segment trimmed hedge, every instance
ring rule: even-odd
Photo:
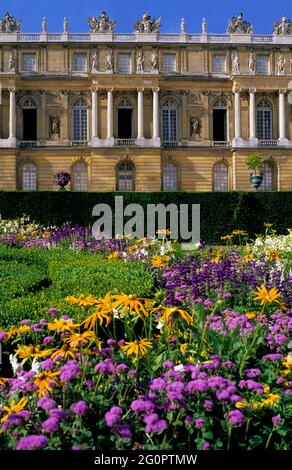
[[[264,231],[263,222],[272,222],[278,233],[286,233],[287,229],[292,227],[292,192],[259,192],[189,193],[178,192],[162,193],[89,193],[67,192],[0,192],[0,211],[2,218],[16,218],[28,213],[35,221],[47,225],[55,224],[59,226],[66,222],[88,226],[93,223],[92,210],[95,205],[101,203],[109,204],[113,209],[115,196],[120,195],[124,197],[124,206],[131,203],[139,203],[145,208],[147,204],[201,204],[201,239],[209,243],[218,243],[221,236],[235,229],[246,229],[253,236]]]

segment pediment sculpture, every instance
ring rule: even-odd
[[[152,18],[151,17],[147,12],[144,12],[143,16],[141,20],[136,20],[134,23],[134,28],[136,32],[143,33],[154,33],[158,32],[161,25],[161,17],[156,20]]]
[[[102,11],[101,15],[98,17],[87,18],[91,33],[110,33],[114,31],[114,28],[116,24],[116,21],[108,17],[106,12]]]
[[[252,24],[248,22],[243,19],[243,13],[240,13],[236,16],[232,17],[229,21],[227,30],[227,34],[252,34],[253,32],[253,28]]]
[[[284,14],[281,20],[282,21],[275,21],[273,29],[273,34],[276,35],[292,35],[292,23],[290,19],[287,19],[287,18]]]
[[[9,13],[6,13],[3,19],[0,20],[0,32],[3,33],[16,33],[20,32],[22,20],[18,20]]]

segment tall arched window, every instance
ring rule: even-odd
[[[22,105],[22,110],[23,126],[22,139],[25,141],[37,141],[37,105],[34,100],[30,99],[26,99]]]
[[[225,100],[220,98],[214,102],[213,107],[213,142],[225,142],[228,140],[227,135],[227,104]]]
[[[133,191],[134,189],[134,167],[132,163],[128,162],[123,162],[118,165],[117,170],[117,187],[118,191]]]
[[[218,163],[214,165],[213,170],[213,185],[214,191],[228,191],[228,168],[226,164],[224,163]]]
[[[174,142],[178,140],[177,123],[177,104],[175,100],[171,99],[167,99],[162,106],[162,125],[163,141]]]
[[[163,180],[162,183],[163,191],[177,191],[178,187],[178,169],[176,164],[175,163],[171,163],[167,162],[169,163],[164,163],[163,166],[162,170],[163,172],[162,176]]]
[[[277,174],[276,167],[273,162],[265,162],[264,165],[263,171],[264,173],[263,182],[260,189],[268,191],[272,191],[277,189]]]
[[[78,141],[86,141],[88,138],[88,109],[86,101],[84,99],[80,99],[75,102],[73,109],[73,140]]]
[[[72,170],[72,189],[78,191],[87,191],[88,189],[88,168],[86,163],[84,162],[77,162],[73,165]]]
[[[257,138],[260,140],[272,140],[272,108],[271,104],[267,101],[263,100],[257,104],[257,114],[256,112],[257,120]]]
[[[21,181],[22,179],[22,190],[27,191],[33,191],[37,190],[37,170],[36,166],[32,163],[27,163],[22,166]]]

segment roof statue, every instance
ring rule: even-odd
[[[148,14],[147,12],[144,12],[143,16],[141,20],[137,20],[134,22],[134,26],[135,30],[136,31],[140,33],[154,33],[158,32],[161,25],[161,17],[156,20],[152,18]]]
[[[273,34],[276,35],[292,35],[292,23],[290,19],[287,19],[286,15],[283,15],[281,21],[275,21],[273,29]]]
[[[252,34],[253,32],[253,28],[252,24],[244,20],[243,19],[243,13],[239,13],[236,18],[236,16],[235,16],[230,19],[228,24],[227,31],[228,34]]]
[[[113,32],[116,24],[116,21],[108,17],[106,12],[102,11],[101,15],[98,17],[87,18],[88,23],[90,27],[90,32],[93,33],[104,33]]]
[[[20,31],[22,20],[18,20],[9,13],[6,13],[3,19],[0,20],[0,33],[16,33],[20,32]]]

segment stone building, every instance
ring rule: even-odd
[[[20,33],[21,23],[8,13],[0,23],[0,190],[54,190],[54,175],[61,170],[72,174],[71,189],[79,191],[173,191],[207,191],[250,190],[249,171],[245,164],[246,156],[257,151],[265,160],[263,190],[292,190],[292,107],[290,98],[292,87],[292,23],[285,16],[275,24],[271,35],[255,35],[251,24],[240,14],[229,21],[226,34],[208,34],[205,19],[200,34],[189,34],[183,18],[178,34],[160,34],[160,19],[154,20],[146,13],[134,23],[134,32],[125,34],[115,33],[115,22],[103,11],[99,17],[88,18],[89,33],[69,33],[68,19],[64,18],[63,33],[47,33],[47,19],[42,20],[42,32],[38,34]]]

